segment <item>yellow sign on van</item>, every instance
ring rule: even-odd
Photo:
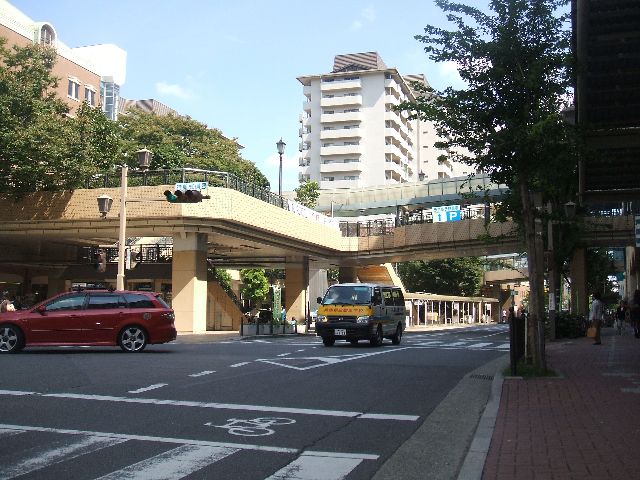
[[[333,316],[345,315],[348,316],[368,316],[372,315],[372,309],[370,306],[362,305],[321,305],[318,310],[318,315]]]

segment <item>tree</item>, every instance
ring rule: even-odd
[[[305,181],[300,184],[299,187],[295,189],[296,195],[295,200],[305,206],[312,209],[316,207],[318,198],[320,194],[319,189],[319,184],[315,181]]]
[[[144,112],[138,109],[131,109],[127,115],[121,115],[118,121],[122,128],[123,148],[129,158],[135,159],[135,152],[144,146],[153,152],[151,169],[165,169],[189,167],[228,172],[232,173],[245,180],[264,188],[270,187],[268,180],[253,163],[240,156],[240,146],[236,141],[224,137],[220,131],[190,118],[173,115],[160,115]]]
[[[426,261],[415,261],[400,263],[398,267],[398,273],[405,287],[410,291],[417,292],[417,291],[438,294],[468,296],[477,295],[481,289],[483,274],[482,259],[475,258],[461,258]]]
[[[89,175],[112,167],[120,155],[117,126],[105,118],[100,109],[81,104],[73,117],[68,116],[69,108],[54,92],[58,79],[51,73],[56,59],[55,50],[37,45],[22,47],[5,48],[5,39],[0,39],[0,189],[7,194],[18,198],[30,191],[71,189],[79,187]]]
[[[567,17],[557,13],[566,0],[492,0],[489,6],[492,13],[485,13],[474,7],[445,0],[436,0],[436,4],[447,13],[447,19],[457,27],[453,32],[429,25],[416,39],[426,44],[425,50],[436,62],[455,62],[461,77],[468,86],[464,89],[447,88],[440,92],[416,84],[419,94],[416,102],[404,103],[399,108],[412,112],[412,117],[433,121],[442,140],[435,145],[455,159],[464,162],[489,175],[492,181],[508,185],[510,191],[498,209],[498,219],[512,218],[518,225],[525,242],[530,270],[530,316],[538,331],[534,344],[539,347],[534,358],[536,365],[544,367],[544,342],[542,325],[544,302],[543,278],[542,205],[549,202],[560,205],[574,196],[577,183],[576,173],[575,132],[562,118],[561,111],[571,85],[570,33],[564,26]]]
[[[267,298],[270,286],[264,269],[244,269],[239,272],[243,286],[243,297],[250,299],[251,303],[256,303],[261,302]]]

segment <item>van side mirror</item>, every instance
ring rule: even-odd
[[[322,297],[318,296],[317,299],[316,298],[318,304],[322,303]]]

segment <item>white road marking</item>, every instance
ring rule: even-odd
[[[235,368],[247,365],[251,362],[241,362],[236,364],[230,365],[231,368]]]
[[[137,390],[128,391],[128,393],[136,394],[160,388],[167,385],[169,385],[165,383],[161,383],[157,384],[151,385],[150,386],[137,389]]]
[[[330,480],[343,479],[355,468],[362,462],[362,459],[356,458],[345,458],[327,457],[303,454],[297,459],[276,472],[265,480]]]
[[[484,343],[480,343],[468,345],[468,348],[483,348],[493,344],[490,342],[482,342]]]
[[[190,377],[198,377],[208,375],[212,373],[216,373],[216,371],[203,371],[201,372],[188,375]]]
[[[254,361],[258,362],[267,363],[301,371],[312,369],[364,358],[371,356],[385,354],[409,349],[412,347],[402,347],[398,348],[386,349],[368,353],[363,353],[344,355],[329,356],[307,357],[284,358],[280,359],[276,358],[272,359],[257,359]],[[290,361],[307,360],[315,361],[318,363],[302,367],[285,363],[284,362]]]
[[[277,355],[278,357],[282,357],[291,355],[291,353],[285,353]]]
[[[458,346],[467,345],[468,342],[464,341],[460,342],[461,341],[451,343],[447,344],[443,344],[439,346],[446,347],[451,347]]]
[[[118,437],[101,435],[93,435],[87,432],[82,432],[80,437],[70,444],[63,446],[63,447],[37,451],[29,450],[31,456],[27,458],[20,458],[20,454],[16,453],[17,460],[12,464],[2,466],[1,479],[6,480],[31,473],[51,465],[76,458],[82,455],[88,454],[110,446],[125,442],[126,440]],[[17,427],[16,429],[23,431],[31,430],[31,427]],[[12,426],[2,425],[0,427],[5,428]]]
[[[297,350],[297,352],[302,352],[306,350],[304,349],[301,349]]]
[[[223,447],[217,447],[194,445],[183,445],[171,450],[128,466],[124,468],[101,477],[96,480],[170,480],[182,478],[193,473],[238,451],[238,449]]]
[[[502,349],[509,349],[510,347],[510,343],[504,343],[499,345],[495,348]]]
[[[68,399],[122,403],[145,404],[170,406],[204,408],[226,410],[237,410],[284,413],[307,415],[385,420],[417,421],[420,416],[410,415],[386,414],[379,414],[350,411],[315,409],[309,409],[290,407],[280,407],[259,405],[237,404],[226,404],[222,403],[187,401],[124,397],[79,394],[63,393],[51,393],[43,394],[34,392],[30,394],[42,397]],[[4,394],[5,390],[0,390],[0,395]],[[23,396],[27,394],[22,392]]]
[[[21,430],[7,429],[0,429],[0,438],[2,437],[6,437],[17,434],[24,433],[25,432]]]
[[[162,437],[113,433],[100,432],[69,429],[61,429],[45,427],[11,425],[7,424],[0,424],[0,428],[40,432],[48,432],[61,434],[84,435],[110,440],[126,441],[131,440],[188,445],[197,445],[211,447],[216,447],[229,448],[241,450],[255,450],[279,453],[292,454],[298,453],[299,449],[291,448],[259,445],[218,442],[190,439],[185,439],[170,437]],[[4,465],[2,473],[4,475]]]

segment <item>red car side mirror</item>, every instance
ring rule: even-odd
[[[46,312],[46,306],[42,305],[41,305],[37,307],[36,310],[38,313],[43,314]]]

